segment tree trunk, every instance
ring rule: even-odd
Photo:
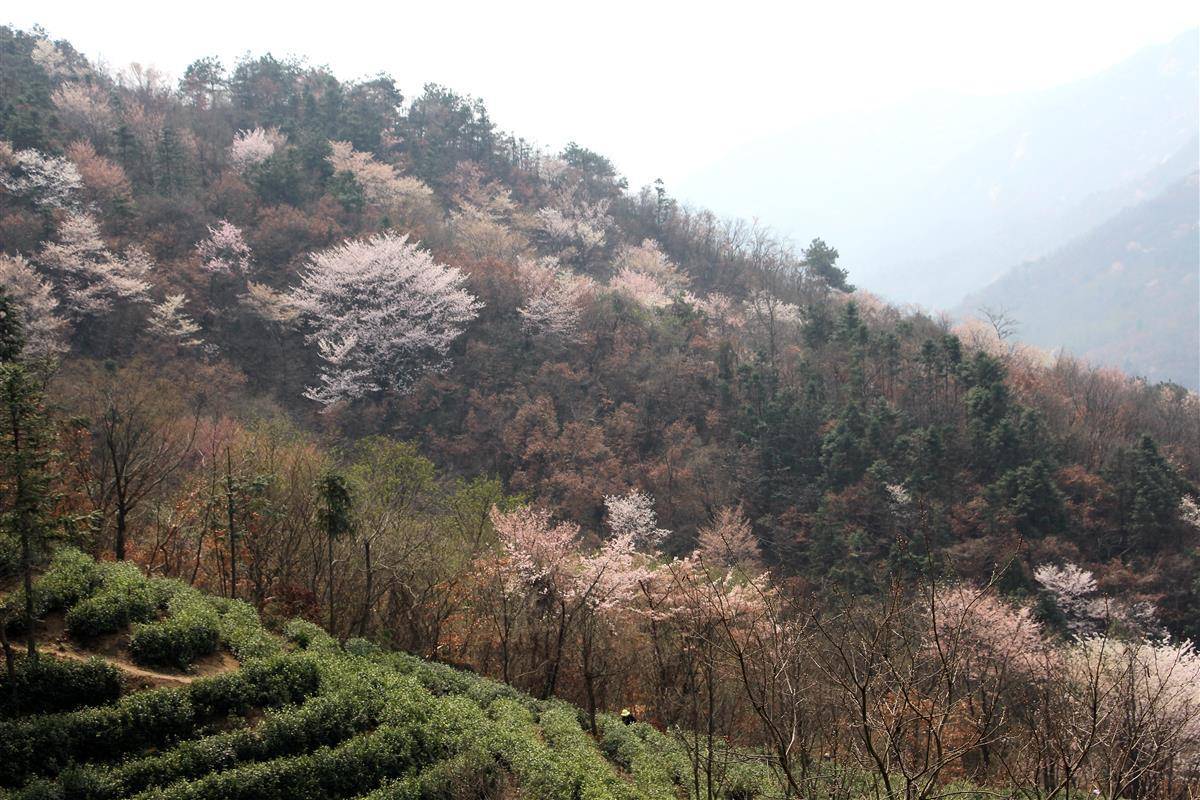
[[[237,561],[235,515],[235,504],[230,450],[227,446],[227,467],[226,480],[227,502],[228,532],[230,555],[230,597],[237,599]]]
[[[28,654],[31,666],[36,666],[37,660],[36,637],[34,627],[33,570],[31,541],[33,522],[30,517],[28,490],[24,465],[22,430],[21,420],[15,404],[10,404],[10,419],[15,469],[14,472],[13,503],[17,511],[16,519],[20,542],[24,593],[24,622],[26,633]]]
[[[592,660],[592,634],[585,629],[581,636],[581,663],[585,687],[590,730],[594,735],[598,733],[596,720],[597,706],[595,691],[595,678]]]
[[[329,609],[328,618],[328,627],[330,635],[336,637],[335,628],[334,587],[334,538],[332,532],[327,535],[328,555],[328,605]]]
[[[126,557],[127,509],[123,500],[118,499],[116,514],[116,529],[115,556],[118,561],[123,561]]]
[[[0,646],[2,646],[5,659],[6,671],[12,696],[15,702],[17,694],[17,689],[15,665],[15,655],[7,634],[7,627],[8,623],[7,619],[0,619]]]
[[[370,633],[373,590],[373,569],[371,557],[371,541],[368,536],[364,541],[365,581],[365,590],[360,627],[359,631],[361,636],[367,637]]]

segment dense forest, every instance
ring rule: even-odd
[[[295,617],[321,623],[336,640],[363,639],[496,678],[536,698],[573,701],[594,735],[623,707],[674,738],[693,775],[677,787],[686,797],[839,796],[821,758],[863,769],[879,796],[933,797],[951,780],[1018,786],[1036,798],[1095,787],[1107,797],[1183,797],[1197,781],[1200,658],[1187,640],[1200,635],[1200,398],[1176,384],[1151,384],[1015,344],[1002,315],[966,326],[885,304],[851,283],[832,242],[795,248],[763,228],[682,205],[661,183],[632,191],[608,158],[574,143],[552,154],[495,128],[482,102],[434,84],[408,99],[387,74],[349,83],[304,61],[248,56],[232,66],[201,58],[176,83],[148,68],[102,69],[43,33],[0,28],[0,409],[1,589],[10,590],[0,622],[10,686],[35,662],[47,564],[78,547],[110,570],[125,561],[176,587],[131,616],[118,589],[96,595],[107,632],[175,610],[198,591],[251,607],[273,631]],[[770,774],[756,790],[736,783],[736,757],[717,740],[749,749]]]

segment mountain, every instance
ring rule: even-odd
[[[1050,349],[1061,347],[1089,361],[1112,366],[1154,381],[1172,380],[1196,391],[1200,386],[1200,186],[1196,171],[1152,198],[1124,210],[1091,231],[1044,258],[1021,265],[964,302],[965,310],[984,307],[1006,311],[1019,323],[1019,337],[1033,344]]]
[[[1152,173],[1169,182],[1197,168],[1195,138],[1200,125],[1197,33],[1192,31],[1165,45],[1151,48],[1094,77],[1048,91],[999,98],[925,97],[883,112],[836,117],[746,147],[682,183],[681,195],[728,213],[753,214],[803,243],[818,235],[838,247],[855,282],[892,300],[946,309],[998,277],[1012,265],[1043,256],[1142,198],[1136,188]]]
[[[1073,362],[1017,358],[975,329],[844,289],[833,248],[801,254],[771,232],[686,206],[661,189],[630,192],[607,157],[574,145],[549,155],[494,127],[484,105],[434,83],[407,99],[388,75],[344,83],[322,66],[268,55],[194,62],[177,88],[108,73],[62,42],[0,26],[0,49],[13,87],[0,107],[0,585],[0,798],[387,798],[745,800],[972,795],[958,781],[1035,797],[1053,762],[1075,764],[1060,790],[1134,800],[1178,800],[1178,786],[1200,780],[1200,720],[1194,712],[1200,660],[1184,641],[1200,637],[1199,395]],[[1164,192],[1177,165],[1167,159],[1087,197],[1099,206]],[[949,112],[936,151],[960,151],[1016,108],[980,105],[970,125]],[[1128,733],[1128,708],[1153,710],[1154,748]],[[1169,693],[1129,675],[1177,663]],[[628,708],[646,725],[625,725],[608,714]],[[844,191],[834,174],[813,191]]]

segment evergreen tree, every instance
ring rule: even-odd
[[[327,542],[328,596],[328,629],[332,635],[336,632],[335,598],[334,589],[334,550],[335,542],[352,529],[351,511],[352,501],[348,486],[343,476],[335,472],[329,472],[324,475],[318,484],[319,508],[319,521],[325,533]]]
[[[844,411],[835,427],[825,437],[821,446],[821,463],[824,469],[826,480],[833,489],[840,490],[860,479],[870,463],[870,455],[865,436],[865,427],[860,410],[856,404],[851,404]]]
[[[3,415],[3,429],[0,433],[0,481],[2,485],[2,506],[0,506],[4,527],[12,533],[18,544],[24,592],[23,625],[27,638],[28,658],[36,664],[37,657],[34,625],[35,617],[33,574],[35,562],[44,549],[50,526],[50,476],[51,434],[44,410],[41,380],[28,366],[17,359],[0,362],[0,411]]]
[[[1177,517],[1180,499],[1188,488],[1186,483],[1160,453],[1153,439],[1143,435],[1135,448],[1118,452],[1113,467],[1108,470],[1108,478],[1116,489],[1121,533],[1120,542],[1122,549],[1131,547],[1142,550],[1156,550]]]
[[[804,263],[812,274],[819,278],[832,288],[844,292],[854,292],[854,287],[847,282],[848,272],[836,265],[839,255],[837,249],[830,247],[821,238],[815,238],[804,252]]]
[[[168,195],[180,191],[187,183],[186,171],[187,167],[186,156],[175,128],[170,125],[164,125],[159,138],[156,155],[156,180],[158,189]]]

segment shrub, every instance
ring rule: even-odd
[[[190,588],[176,593],[168,605],[169,617],[163,621],[135,625],[129,646],[131,654],[138,662],[154,665],[168,665],[185,669],[200,657],[215,652],[220,642],[218,613],[200,592]]]
[[[316,697],[299,706],[289,706],[267,714],[256,728],[230,731],[183,742],[169,751],[126,762],[113,767],[91,766],[64,771],[57,782],[60,790],[69,775],[72,782],[89,787],[86,794],[65,796],[85,796],[91,800],[112,800],[181,781],[198,779],[209,773],[227,770],[246,763],[300,755],[320,747],[340,744],[376,725],[384,703],[378,694],[367,690],[365,684],[351,690]],[[52,795],[53,790],[43,782],[35,782],[13,796],[13,800],[31,800]]]
[[[102,577],[100,566],[88,556],[75,548],[61,547],[55,553],[47,570],[34,582],[34,612],[38,617],[47,612],[67,608],[92,595],[101,586]],[[19,614],[24,608],[25,598],[24,590],[20,589],[11,593],[3,603],[3,608],[16,618],[9,625],[10,630],[19,630],[20,623]]]
[[[35,583],[34,590],[40,612],[67,608],[92,595],[101,586],[102,576],[100,567],[93,559],[77,549],[63,546],[56,551],[47,570]]]
[[[346,641],[344,645],[345,652],[351,655],[361,657],[371,657],[376,656],[382,653],[381,649],[378,645],[363,638],[353,638]]]
[[[296,618],[291,620],[285,625],[283,633],[285,638],[303,650],[311,650],[315,652],[332,652],[338,650],[338,644],[332,637],[319,626],[306,620]]]
[[[262,658],[278,654],[281,649],[278,640],[266,631],[258,614],[252,606],[243,601],[224,598],[209,598],[210,604],[217,609],[220,616],[219,629],[221,641],[226,645],[241,663],[256,658]]]
[[[128,695],[113,705],[18,719],[0,723],[0,785],[14,785],[34,774],[54,774],[72,762],[109,761],[149,746],[161,747],[191,734],[196,725],[214,718],[259,707],[276,707],[298,701],[314,693],[321,682],[316,663],[302,657],[284,657],[254,662],[240,671],[196,681],[185,687],[153,690]]]
[[[382,727],[370,734],[353,739],[336,747],[324,747],[308,754],[266,762],[246,764],[224,771],[211,773],[194,781],[182,782],[134,796],[140,800],[293,800],[299,798],[324,798],[353,796],[359,792],[359,787],[370,787],[422,764],[426,759],[419,730],[406,726]]]
[[[121,695],[121,675],[119,670],[101,659],[95,658],[84,661],[60,659],[42,655],[35,665],[21,655],[16,662],[15,691],[6,673],[0,673],[0,718],[33,713],[52,713],[72,710],[83,706],[111,704]]]
[[[85,640],[120,630],[132,623],[151,620],[174,587],[170,582],[150,582],[136,565],[126,562],[103,564],[100,568],[101,587],[95,594],[70,608],[66,616],[66,627],[74,638]]]

